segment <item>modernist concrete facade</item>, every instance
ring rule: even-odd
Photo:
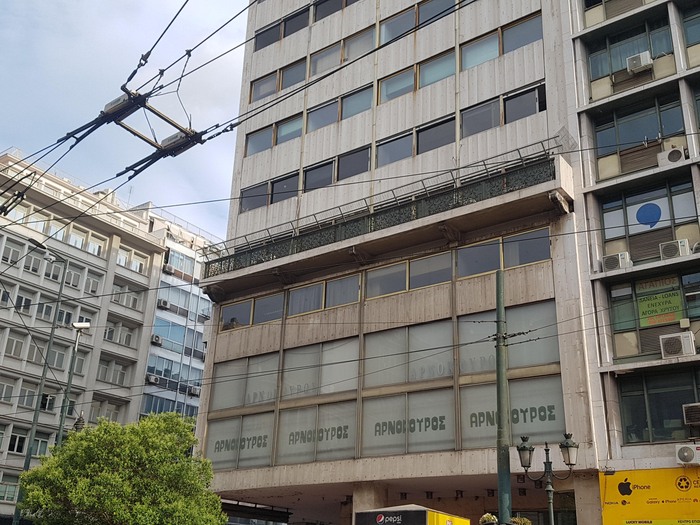
[[[22,201],[0,220],[0,285],[0,519],[13,515],[18,489],[18,478],[23,466],[38,388],[45,357],[50,361],[33,452],[44,455],[55,442],[76,333],[70,323],[89,320],[91,327],[80,337],[65,426],[70,429],[81,412],[87,426],[104,417],[123,423],[134,422],[147,413],[176,410],[194,417],[198,411],[205,346],[204,328],[210,313],[210,302],[197,287],[200,261],[195,262],[197,249],[217,239],[202,232],[162,213],[158,215],[151,206],[139,206],[139,212],[128,212],[115,198],[88,192],[68,180],[25,163],[21,151],[13,149],[0,154],[0,178],[7,197],[16,191],[24,194]],[[62,271],[61,258],[67,261],[65,281],[51,348],[46,348],[53,325]],[[45,251],[36,247],[30,240],[41,242],[57,262],[45,260]]]
[[[486,511],[497,512],[495,343],[496,269],[504,271],[512,435],[511,459],[513,512],[546,524],[546,492],[524,477],[514,447],[526,433],[535,444],[558,443],[568,431],[580,445],[578,463],[567,481],[554,481],[557,524],[617,523],[606,508],[605,474],[679,469],[674,450],[695,430],[682,424],[682,405],[700,401],[700,362],[691,333],[700,328],[695,300],[700,255],[692,253],[698,234],[698,12],[692,1],[526,0],[521,2],[373,0],[269,1],[251,3],[233,185],[227,242],[211,249],[202,284],[217,304],[204,390],[198,427],[205,455],[214,462],[214,489],[225,498],[289,510],[291,523],[352,523],[352,512],[413,502],[476,520]],[[680,354],[661,353],[660,336],[674,336],[682,344]],[[568,470],[554,450],[554,471],[563,475]],[[532,471],[543,471],[541,446]]]

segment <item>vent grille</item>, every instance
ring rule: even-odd
[[[700,403],[694,403],[692,404],[686,404],[682,406],[683,410],[684,420],[685,425],[700,426]]]

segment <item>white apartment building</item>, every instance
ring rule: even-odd
[[[12,516],[18,491],[18,478],[24,462],[45,355],[49,362],[33,453],[42,456],[55,441],[76,334],[70,323],[90,321],[90,329],[79,338],[65,427],[70,429],[81,412],[86,424],[95,424],[101,416],[126,424],[150,412],[175,411],[192,416],[197,415],[205,348],[204,324],[210,311],[210,301],[199,292],[197,248],[217,239],[182,221],[144,205],[130,213],[113,197],[104,198],[105,192],[91,193],[54,173],[44,172],[37,166],[28,166],[19,150],[11,149],[0,154],[0,182],[4,191],[3,201],[17,191],[25,193],[23,200],[0,219],[0,441],[0,518]],[[57,304],[62,274],[66,276],[59,307]],[[53,344],[47,347],[58,307]],[[47,250],[37,248],[33,241],[41,243]]]
[[[198,427],[205,454],[215,466],[214,489],[224,498],[285,510],[293,523],[352,523],[353,512],[413,503],[473,519],[497,510],[495,333],[496,270],[504,271],[512,436],[511,459],[512,512],[548,524],[546,494],[541,483],[527,479],[515,449],[524,434],[537,446],[531,474],[543,473],[543,444],[551,443],[554,475],[568,474],[556,446],[567,431],[580,446],[577,464],[568,480],[553,480],[556,524],[620,524],[627,520],[693,518],[700,485],[690,437],[699,433],[693,413],[700,399],[700,362],[693,334],[700,329],[698,251],[700,56],[700,11],[696,2],[679,0],[526,0],[515,2],[476,0],[266,0],[251,3],[227,242],[211,249],[202,284],[216,304],[210,348]]]

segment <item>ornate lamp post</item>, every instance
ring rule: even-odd
[[[573,467],[576,465],[579,445],[572,440],[572,434],[564,433],[565,440],[559,444],[564,463],[569,467],[569,471],[566,476],[561,477],[556,475],[552,469],[552,463],[550,459],[550,448],[545,441],[545,453],[544,470],[543,474],[537,477],[531,477],[528,471],[531,467],[532,455],[535,449],[529,442],[529,436],[521,436],[521,444],[516,447],[518,452],[521,465],[523,467],[528,478],[534,481],[545,479],[545,489],[547,493],[549,520],[550,525],[555,525],[553,505],[553,496],[554,492],[552,481],[554,479],[564,480],[571,476]]]

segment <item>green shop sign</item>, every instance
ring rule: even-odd
[[[679,321],[683,316],[683,309],[682,296],[680,291],[674,290],[646,296],[638,298],[638,307],[640,327],[647,327],[675,322]]]

